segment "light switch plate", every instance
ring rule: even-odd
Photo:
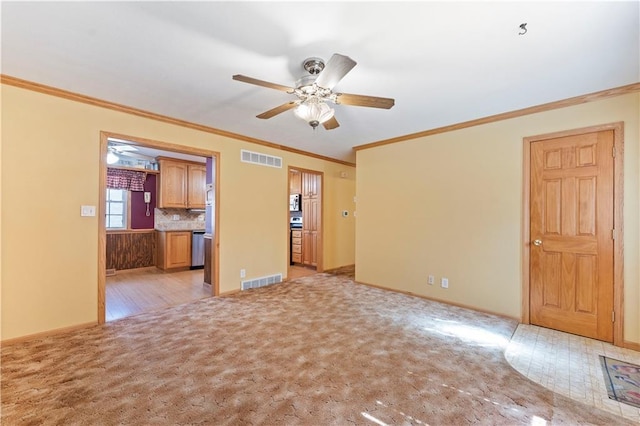
[[[81,208],[81,216],[84,217],[92,217],[96,216],[96,208],[95,206],[87,205],[82,205]]]

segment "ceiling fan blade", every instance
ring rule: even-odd
[[[153,157],[146,155],[136,153],[128,151],[124,151],[122,152],[116,152],[116,155],[121,156],[129,157],[139,159],[151,161],[155,161],[155,157]]]
[[[138,148],[134,147],[135,146],[121,144],[109,143],[109,147],[118,152],[123,152],[127,151],[130,152],[134,151],[138,151]]]
[[[336,119],[337,118],[333,117],[323,123],[324,128],[327,130],[335,129],[336,128],[340,126],[340,125]]]
[[[336,93],[336,103],[338,104],[356,106],[371,107],[378,108],[389,109],[394,106],[395,100],[391,98],[385,98],[361,95],[348,94],[344,93]]]
[[[290,93],[293,93],[294,89],[290,87],[257,79],[237,74],[239,75],[233,75],[232,79],[235,80],[264,87],[270,88]]]
[[[319,75],[315,82],[319,86],[323,88],[332,89],[357,63],[346,55],[334,54],[327,63],[323,71]]]
[[[273,117],[281,113],[289,110],[297,106],[297,102],[292,101],[281,105],[258,115],[257,114],[257,118],[264,119],[268,119]]]

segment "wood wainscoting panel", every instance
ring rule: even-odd
[[[108,232],[106,236],[106,268],[110,269],[123,270],[155,266],[155,257],[156,243],[154,230],[146,230],[144,231],[134,231]]]

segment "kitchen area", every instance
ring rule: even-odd
[[[305,275],[309,272],[322,271],[322,174],[319,172],[289,167],[289,273],[288,278]]]
[[[174,271],[187,268],[192,269],[206,269],[202,280],[206,284],[211,285],[211,269],[205,266],[205,245],[211,244],[211,234],[206,233],[207,224],[206,219],[207,207],[211,208],[213,199],[213,186],[211,182],[207,183],[207,165],[173,158],[161,157],[156,157],[160,172],[157,188],[158,194],[158,203],[154,211],[154,228],[156,232],[156,267],[164,271]]]
[[[213,176],[215,159],[152,149],[121,141],[109,141],[109,154],[114,153],[118,159],[107,164],[106,251],[106,320],[108,321],[159,308],[184,303],[213,295],[213,272],[212,252],[213,248],[214,182]]]

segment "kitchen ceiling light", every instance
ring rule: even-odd
[[[320,124],[325,122],[334,116],[334,109],[330,107],[323,101],[316,97],[311,97],[298,105],[294,111],[296,116],[304,120],[314,129]]]

